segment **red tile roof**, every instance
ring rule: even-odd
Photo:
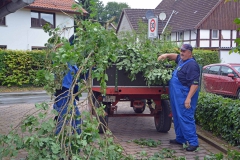
[[[27,7],[29,8],[40,9],[61,11],[73,13],[77,13],[78,12],[74,9],[72,9],[72,5],[76,2],[73,0],[35,0],[32,4]],[[83,13],[87,14],[87,11],[83,9]]]

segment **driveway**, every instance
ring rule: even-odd
[[[219,153],[221,152],[207,143],[200,139],[199,138],[200,144],[200,150],[196,152],[188,152],[184,150],[181,146],[177,145],[170,145],[169,140],[175,138],[175,133],[172,127],[168,133],[160,133],[156,131],[154,123],[153,117],[109,117],[109,128],[113,133],[116,138],[115,141],[121,144],[125,150],[129,154],[136,155],[137,159],[142,159],[140,152],[144,151],[150,156],[157,152],[161,151],[164,147],[176,151],[175,156],[184,156],[188,160],[192,160],[196,158],[203,160],[205,156],[214,153]],[[0,107],[0,134],[6,134],[10,129],[10,125],[16,126],[23,118],[27,114],[33,113],[35,109],[34,104],[16,104],[14,105],[7,105]],[[138,145],[131,141],[141,139],[139,138],[151,139],[157,141],[161,141],[161,145],[154,148],[152,147],[147,147]],[[133,109],[129,107],[129,102],[120,102],[118,105],[118,109],[116,114],[125,113],[134,113]],[[27,153],[22,151],[17,158],[19,159],[25,157]],[[87,101],[81,106],[81,110],[87,110]],[[147,107],[144,113],[148,112]]]

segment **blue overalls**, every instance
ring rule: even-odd
[[[171,79],[169,84],[170,94],[170,102],[172,110],[173,115],[173,119],[176,137],[176,141],[181,143],[185,143],[188,141],[191,146],[198,146],[198,138],[196,133],[196,129],[194,116],[196,108],[198,98],[199,90],[197,90],[193,97],[191,99],[191,106],[189,109],[185,108],[184,104],[187,96],[189,92],[190,88],[182,85],[177,76],[177,72],[186,64],[189,62],[195,60],[191,58],[187,60],[183,63],[178,65],[178,66],[174,71]]]
[[[53,107],[59,114],[57,120],[57,125],[55,133],[57,134],[61,131],[64,120],[67,113],[68,111],[70,115],[73,112],[69,111],[68,110],[68,105],[71,97],[70,92],[70,88],[72,84],[74,77],[73,75],[77,75],[76,74],[78,70],[77,66],[74,65],[74,66],[68,64],[69,71],[64,77],[62,84],[62,88],[58,94],[56,96],[55,102],[53,106]],[[81,122],[80,117],[80,112],[77,106],[76,107],[76,102],[74,99],[74,103],[73,105],[75,106],[74,111],[74,118],[72,121],[72,126],[77,132],[79,134],[81,133],[80,126]],[[74,89],[74,93],[76,93],[78,89],[75,86]]]

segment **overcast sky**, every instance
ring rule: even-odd
[[[119,2],[117,3],[123,2],[127,3],[131,8],[148,9],[153,9],[157,7],[157,5],[162,1],[160,0],[99,0],[102,1],[104,4],[105,5],[109,2]]]

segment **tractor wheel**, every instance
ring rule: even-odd
[[[159,111],[154,117],[155,125],[157,131],[160,132],[168,132],[170,130],[172,121],[171,110],[170,104],[169,100],[161,100],[162,110],[163,111]]]

